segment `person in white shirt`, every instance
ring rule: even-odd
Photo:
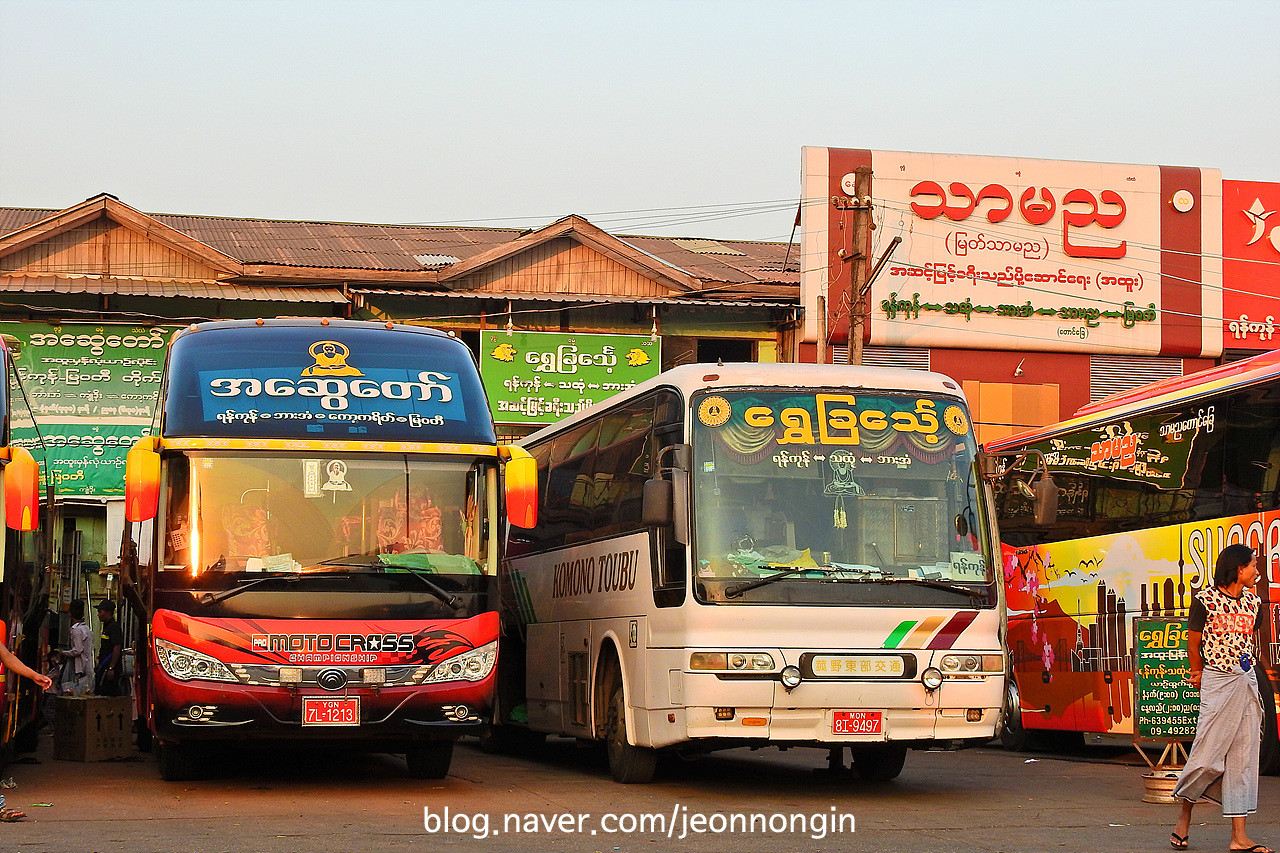
[[[70,632],[70,647],[62,652],[67,661],[63,674],[61,688],[63,693],[78,696],[86,695],[92,688],[94,675],[92,634],[85,621],[84,614],[85,608],[83,600],[73,600],[70,605],[69,610],[73,623]]]

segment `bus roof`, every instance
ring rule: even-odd
[[[1272,380],[1280,376],[1280,351],[1274,351],[1189,375],[1161,380],[1124,392],[1112,395],[1082,407],[1068,420],[1030,430],[986,444],[986,449],[998,451],[1030,445],[1059,434],[1073,431],[1094,424],[1132,416],[1187,400],[1230,391]]]
[[[835,388],[854,391],[862,390],[927,393],[956,397],[963,400],[964,394],[959,384],[944,375],[923,370],[830,364],[764,363],[700,363],[677,366],[535,432],[521,440],[521,444],[537,440],[588,418],[603,409],[661,387],[674,387],[687,397],[691,392],[720,388]]]

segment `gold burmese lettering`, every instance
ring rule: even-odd
[[[860,441],[858,429],[858,416],[852,408],[856,401],[854,395],[839,395],[817,394],[816,398],[821,439],[824,444],[849,445],[858,445]]]
[[[806,409],[795,407],[790,407],[783,410],[780,415],[780,419],[785,428],[783,435],[778,438],[778,444],[814,444],[815,440],[810,413]]]
[[[744,414],[744,420],[748,425],[756,427],[766,427],[774,425],[774,418],[772,410],[765,406],[754,406],[748,408]]]

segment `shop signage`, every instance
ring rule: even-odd
[[[1280,347],[1280,339],[1275,336],[1280,327],[1280,183],[1223,181],[1223,335],[1225,348],[1236,349],[1270,350]]]
[[[1199,709],[1199,690],[1185,680],[1189,672],[1187,644],[1188,629],[1185,619],[1133,619],[1134,645],[1135,739],[1189,739],[1194,738]]]
[[[58,496],[122,497],[125,454],[138,438],[150,434],[168,340],[177,327],[73,324],[0,323],[0,331],[19,340],[22,350],[13,358],[23,387],[18,388],[10,377],[12,443],[29,448],[52,478]]]
[[[483,331],[481,335],[481,374],[495,422],[511,424],[550,424],[657,375],[661,371],[660,338],[646,335],[606,335],[527,332]]]
[[[829,343],[847,342],[854,257],[867,253],[879,260],[895,237],[902,238],[871,286],[866,303],[870,343],[879,345],[1210,356],[1220,352],[1221,267],[1222,183],[1218,171],[1150,166],[819,148],[804,149],[804,254],[827,262],[808,265],[801,276],[807,339],[818,340],[824,319]],[[862,221],[852,193],[856,168],[871,169],[871,215]]]

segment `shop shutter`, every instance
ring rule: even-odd
[[[893,367],[924,370],[930,370],[930,350],[925,348],[887,347],[864,347],[861,363],[866,366],[885,367]],[[848,351],[846,347],[833,347],[833,363],[846,364]]]
[[[1183,361],[1179,358],[1142,357],[1134,356],[1105,356],[1095,355],[1090,357],[1090,403],[1096,402],[1110,395],[1126,392],[1143,385],[1160,380],[1183,376]]]

